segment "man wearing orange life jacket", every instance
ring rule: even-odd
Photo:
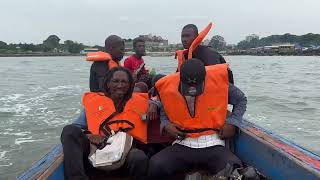
[[[96,145],[99,148],[103,148],[108,136],[120,130],[129,133],[134,139],[133,145],[126,158],[126,169],[128,169],[130,177],[133,179],[141,179],[146,176],[148,163],[148,158],[144,151],[140,147],[142,144],[147,142],[147,124],[143,119],[148,107],[148,101],[147,94],[133,93],[133,88],[134,84],[132,75],[127,69],[120,67],[111,69],[105,79],[105,88],[104,92],[89,92],[84,95],[83,99],[83,103],[85,110],[86,120],[82,126],[78,126],[74,124],[65,126],[61,135],[61,141],[63,145],[64,158],[65,176],[66,179],[89,179],[88,177],[96,171],[88,161],[88,156],[90,152],[90,144]]]
[[[149,162],[149,173],[150,179],[168,179],[178,173],[186,173],[195,170],[205,170],[212,174],[223,173],[229,167],[234,168],[242,166],[241,160],[224,147],[223,139],[230,138],[235,134],[229,129],[234,129],[241,119],[246,109],[246,105],[247,101],[245,95],[236,87],[228,82],[227,64],[222,64],[205,67],[203,63],[197,59],[191,59],[186,61],[182,64],[180,73],[169,75],[159,80],[156,84],[156,88],[159,94],[162,105],[160,113],[161,127],[162,131],[176,138],[172,146],[166,148],[153,156]],[[234,105],[231,115],[227,117],[227,107],[228,103]]]
[[[90,70],[90,91],[93,92],[98,92],[102,89],[103,85],[103,81],[105,76],[111,68],[119,66],[119,63],[122,59],[124,55],[124,41],[119,36],[113,35],[111,35],[105,39],[105,52],[98,52],[88,53],[87,56],[87,60],[89,61],[93,61],[93,63]]]
[[[185,50],[178,50],[176,53],[176,58],[178,61],[178,66],[177,71],[181,70],[180,69],[181,64],[187,59],[193,58],[197,58],[203,62],[205,66],[218,64],[222,64],[226,63],[225,59],[217,52],[210,47],[201,45],[200,44],[211,28],[212,24],[211,23],[200,33],[198,33],[198,29],[196,25],[192,24],[185,25],[182,30],[181,35],[181,41],[183,45],[184,49]],[[234,83],[232,71],[228,69],[229,82],[233,84]],[[188,57],[189,51],[192,44],[195,45],[193,48],[191,53],[192,57]],[[198,43],[193,44],[193,43],[196,39],[199,40]]]

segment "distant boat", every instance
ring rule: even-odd
[[[275,134],[247,121],[243,121],[241,125],[240,132],[234,139],[234,153],[246,164],[254,167],[268,179],[281,180],[320,180],[320,157],[317,155],[299,146],[276,135]],[[50,152],[37,162],[33,164],[31,168],[26,171],[16,179],[20,180],[39,179],[60,180],[64,179],[63,154],[61,145],[56,145]],[[167,139],[159,139],[159,131],[157,130],[159,123],[155,125],[151,125],[151,130],[148,131],[151,135],[154,141],[160,142]],[[201,176],[189,176],[188,179],[196,180],[201,179]]]
[[[79,52],[81,53],[79,54],[85,55],[89,52],[96,52],[100,50],[97,48],[85,48]]]

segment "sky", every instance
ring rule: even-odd
[[[134,38],[141,34],[147,34],[151,33],[169,40],[169,43],[179,43],[181,30],[184,25],[192,23],[198,26],[199,30],[205,27],[209,22],[213,22],[214,26],[208,36],[210,38],[215,35],[219,35],[223,36],[228,44],[235,44],[244,39],[248,35],[253,33],[263,37],[270,35],[289,33],[299,35],[310,33],[320,33],[320,0],[200,0],[87,0],[0,0],[0,40],[9,43],[42,43],[49,35],[54,34],[58,36],[62,42],[66,40],[71,40],[83,43],[87,45],[103,45],[104,39],[112,33],[124,38]]]

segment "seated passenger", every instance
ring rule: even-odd
[[[107,137],[110,136],[110,132],[122,131],[123,129],[127,129],[129,134],[133,137],[134,141],[132,147],[127,156],[124,169],[126,169],[132,179],[142,179],[146,177],[148,162],[148,157],[140,148],[147,140],[147,123],[141,119],[147,111],[148,105],[148,101],[146,97],[139,94],[133,93],[134,84],[132,75],[127,69],[120,67],[115,67],[110,70],[105,79],[105,89],[103,93],[91,92],[87,92],[83,97],[83,103],[85,110],[85,114],[86,118],[84,122],[79,122],[78,125],[67,125],[63,130],[61,136],[61,141],[63,146],[65,178],[68,179],[87,179],[95,170],[87,159],[90,152],[90,144],[95,145],[100,148],[106,144]],[[104,123],[109,122],[114,124]]]
[[[227,64],[214,65],[205,67],[203,63],[197,59],[191,59],[185,61],[181,66],[181,71],[172,75],[168,75],[157,82],[155,86],[159,94],[162,105],[160,112],[161,128],[163,132],[168,134],[175,138],[173,145],[166,148],[155,155],[150,160],[148,174],[150,179],[168,179],[179,173],[186,173],[195,170],[204,170],[214,175],[215,173],[226,171],[226,167],[234,169],[242,166],[241,160],[230,151],[224,147],[225,143],[223,139],[230,138],[235,134],[235,125],[239,125],[246,108],[247,101],[243,92],[229,82],[228,84],[228,68]],[[233,109],[231,115],[226,118],[228,104],[233,104]]]

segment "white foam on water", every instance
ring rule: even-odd
[[[0,167],[8,167],[13,165],[13,163],[8,163],[10,164],[0,164]]]
[[[9,160],[7,156],[6,158],[6,154],[10,151],[4,151],[0,152],[0,162],[5,164],[0,164],[0,167],[8,167],[13,165],[13,163],[8,163],[8,162],[10,159]]]
[[[7,113],[11,113],[12,112],[12,108],[0,108],[0,112]]]
[[[0,132],[1,135],[8,135],[13,136],[11,135],[16,136],[26,136],[32,133],[30,132]]]
[[[14,116],[27,116],[29,111],[31,110],[31,108],[28,104],[24,103],[23,97],[26,96],[23,94],[13,94],[5,96],[1,98],[0,97],[0,102],[2,101],[1,105],[3,106],[1,107],[0,108],[0,113],[13,113]]]
[[[16,104],[15,107],[12,108],[16,114],[21,116],[25,116],[29,115],[26,113],[28,112],[32,109],[30,107],[25,104]]]
[[[72,89],[80,87],[81,86],[75,85],[77,86],[73,85],[67,85],[63,86],[59,86],[48,88],[50,90],[57,90],[68,89]]]
[[[10,94],[12,95],[7,95],[4,97],[0,98],[0,101],[14,101],[18,99],[23,96],[25,95],[23,94]]]
[[[40,86],[31,86],[30,89],[32,92],[37,92],[42,90],[44,89]]]
[[[22,144],[23,143],[28,143],[33,142],[44,141],[44,139],[32,139],[32,136],[24,138],[18,138],[15,140],[15,144],[18,145]]]
[[[14,104],[10,107],[4,108],[0,108],[0,112],[7,113],[14,113],[16,117],[17,116],[25,116],[29,115],[27,113],[32,109],[25,104]]]
[[[5,160],[5,154],[9,151],[4,151],[0,152],[0,161]]]

